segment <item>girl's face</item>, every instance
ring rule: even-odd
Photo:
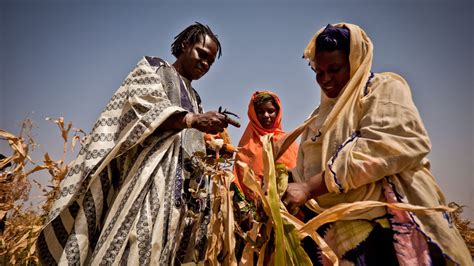
[[[278,113],[278,111],[272,101],[267,101],[263,103],[254,107],[256,112],[257,118],[263,128],[268,129],[272,128]]]

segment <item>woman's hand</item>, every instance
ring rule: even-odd
[[[328,192],[324,179],[324,172],[323,172],[311,177],[304,182],[298,183],[289,183],[286,191],[283,196],[282,201],[290,212],[298,209],[298,207],[304,204],[309,200],[316,197]]]
[[[310,191],[306,183],[302,182],[304,183],[289,183],[287,187],[287,189],[284,195],[282,200],[285,205],[290,212],[295,209],[296,209],[300,206],[305,204],[311,197]]]

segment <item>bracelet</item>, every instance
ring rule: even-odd
[[[189,112],[185,115],[185,121],[187,128],[192,128],[193,116],[193,114]]]

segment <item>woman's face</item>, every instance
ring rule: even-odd
[[[336,98],[349,80],[350,78],[350,65],[348,57],[344,51],[340,50],[333,51],[323,51],[316,54],[315,63],[311,65],[313,70],[316,74],[316,80],[325,94],[330,98]]]
[[[257,117],[258,120],[263,128],[268,129],[272,128],[278,113],[278,111],[272,101],[267,101],[263,103],[258,105],[254,106]]]

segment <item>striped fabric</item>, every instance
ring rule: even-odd
[[[45,265],[64,264],[96,265],[109,264],[127,264],[134,265],[155,264],[166,265],[199,259],[199,254],[186,255],[189,246],[194,251],[198,245],[205,245],[200,237],[194,237],[193,234],[205,235],[206,226],[201,226],[206,220],[202,212],[197,215],[190,210],[183,196],[183,183],[190,175],[181,164],[195,151],[205,151],[201,133],[193,129],[187,129],[180,132],[155,130],[170,116],[190,108],[195,112],[201,112],[199,97],[188,81],[178,75],[172,66],[159,58],[147,57],[142,59],[128,76],[107,105],[97,121],[62,184],[56,200],[37,242],[37,247],[41,262]],[[182,238],[182,234],[191,227],[198,229]],[[193,143],[192,147],[183,147],[182,143]],[[181,99],[186,99],[185,105]]]

